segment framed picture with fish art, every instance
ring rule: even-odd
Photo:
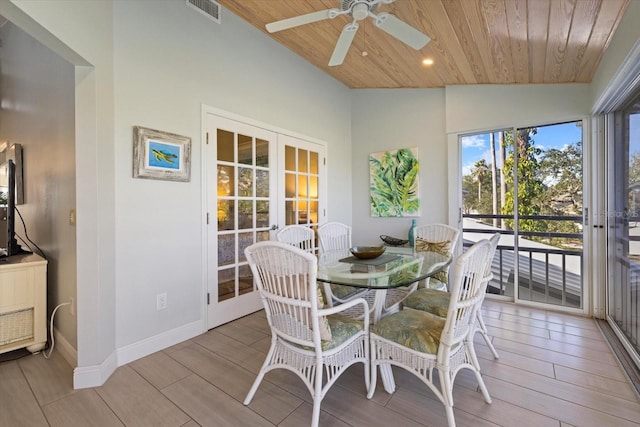
[[[179,181],[186,182],[190,181],[191,145],[191,138],[184,136],[138,126],[133,127],[133,177],[137,178]]]

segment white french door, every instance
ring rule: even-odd
[[[252,124],[211,113],[206,113],[206,141],[203,165],[206,177],[205,204],[207,219],[205,238],[206,255],[205,276],[207,283],[207,325],[209,329],[262,309],[262,304],[244,254],[245,248],[258,241],[273,240],[278,229],[289,224],[304,224],[315,229],[325,213],[326,185],[325,149],[323,145],[280,133]]]

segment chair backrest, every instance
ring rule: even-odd
[[[300,225],[287,225],[276,233],[276,241],[287,243],[310,253],[315,253],[316,246],[315,241],[315,231],[309,227]]]
[[[322,302],[316,285],[317,265],[317,258],[312,254],[284,242],[268,241],[262,241],[249,246],[245,250],[245,255],[248,261],[264,305],[267,319],[273,333],[277,334],[284,339],[301,345],[320,348],[321,337],[324,317],[318,315],[318,307]]]
[[[434,223],[419,226],[414,229],[415,243],[415,250],[419,252],[423,246],[427,246],[425,250],[445,253],[449,255],[455,254],[455,250],[459,240],[460,230],[445,224]],[[443,250],[433,250],[438,246]]]
[[[484,298],[483,285],[486,287],[485,275],[487,262],[492,245],[486,240],[480,240],[457,258],[450,287],[451,296],[445,325],[440,339],[441,345],[439,352],[445,352],[441,356],[447,358],[449,352],[456,350],[467,337],[475,322],[476,311]]]
[[[492,264],[497,248],[500,238],[500,233],[494,233],[488,240],[490,244],[490,248],[487,261],[485,275],[488,279],[488,282],[492,277],[491,268]]]
[[[348,249],[352,247],[352,241],[351,237],[352,233],[351,227],[345,224],[337,222],[329,222],[319,227],[318,232],[318,236],[320,253],[342,249]]]
[[[453,257],[459,240],[460,233],[459,229],[443,224],[435,223],[418,226],[414,230],[415,237],[414,246],[414,252],[435,252]],[[432,277],[443,284],[445,289],[449,288],[448,283],[449,267]]]

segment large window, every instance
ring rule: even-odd
[[[583,249],[582,245],[583,201],[582,120],[526,128],[504,129],[461,137],[462,157],[462,188],[463,238],[467,246],[496,232],[502,234],[493,266],[494,279],[486,291],[518,300],[557,305],[579,309],[583,309]]]
[[[609,191],[607,215],[608,281],[607,287],[608,301],[608,316],[610,323],[622,333],[636,353],[640,353],[640,324],[637,319],[640,314],[640,92],[634,95],[629,102],[613,113],[613,141],[609,141]]]

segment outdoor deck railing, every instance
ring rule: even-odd
[[[571,307],[582,307],[582,276],[583,257],[582,244],[582,234],[577,233],[519,231],[518,268],[519,298]],[[515,245],[504,245],[502,238],[492,264],[493,279],[486,292],[503,295],[513,295],[515,276]],[[485,222],[470,227],[467,220],[463,229],[464,246],[471,246],[476,239],[469,239],[471,233],[489,236],[497,232],[506,236],[515,236],[514,230],[498,229]],[[565,249],[527,239],[532,237],[573,239],[581,241],[578,249]],[[554,221],[568,221],[582,223],[582,216],[520,216],[520,219]],[[513,216],[505,215],[464,214],[463,218],[490,221],[496,218],[513,220]]]

